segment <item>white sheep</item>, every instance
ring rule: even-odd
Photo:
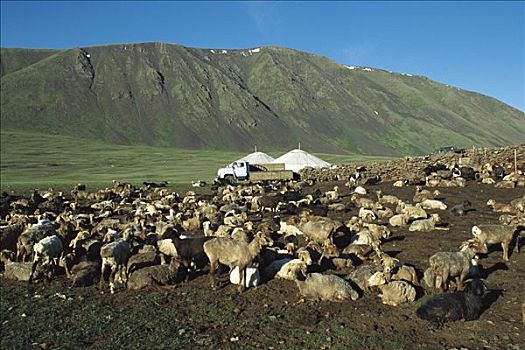
[[[245,268],[245,279],[244,277],[245,282],[244,287],[248,288],[253,287],[257,287],[261,283],[261,279],[259,271],[257,265],[252,263]],[[235,267],[230,273],[230,283],[239,285],[241,284],[240,279],[239,267],[235,265]]]
[[[448,206],[441,201],[433,199],[427,199],[418,204],[420,207],[427,210],[439,209],[440,210],[446,210]]]
[[[63,250],[63,244],[61,238],[56,235],[52,235],[44,238],[37,242],[33,247],[33,264],[31,270],[31,274],[29,279],[29,283],[31,283],[33,278],[34,273],[38,264],[45,266],[50,266],[52,274],[58,263],[58,259]]]
[[[408,217],[404,214],[395,214],[397,215],[393,215],[389,220],[389,224],[394,227],[403,226],[407,225],[408,221],[409,221]]]
[[[409,226],[409,231],[414,231],[427,232],[433,230],[448,230],[448,228],[438,227],[434,226],[441,220],[438,214],[432,214],[430,218],[428,219],[417,220],[411,223],[410,228]]]
[[[100,255],[102,259],[100,280],[99,283],[99,290],[102,295],[104,292],[104,276],[108,268],[110,269],[109,281],[110,289],[110,293],[113,294],[115,290],[115,286],[114,283],[116,274],[124,270],[124,282],[127,282],[127,267],[128,260],[131,254],[129,243],[125,240],[120,240],[108,243],[101,247]]]

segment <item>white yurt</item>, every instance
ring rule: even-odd
[[[321,168],[326,168],[331,167],[331,164],[309,153],[298,148],[299,149],[294,149],[272,161],[272,163],[285,163],[285,170],[291,170],[295,172],[299,172],[301,170],[306,167]]]
[[[274,158],[263,152],[258,152],[256,147],[254,152],[250,154],[249,154],[242,158],[237,160],[238,161],[246,161],[251,164],[263,164],[270,163],[274,161]]]

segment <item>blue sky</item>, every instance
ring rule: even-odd
[[[339,63],[376,67],[399,72],[423,75],[440,82],[492,96],[521,110],[525,110],[525,77],[524,62],[525,24],[525,1],[503,2],[318,2],[28,2],[1,1],[1,47],[66,48],[117,43],[156,41],[206,48],[247,48],[268,45],[278,45],[323,55]]]

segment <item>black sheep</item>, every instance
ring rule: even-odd
[[[416,311],[419,318],[427,320],[437,324],[441,324],[446,322],[457,321],[463,319],[467,321],[478,319],[482,311],[483,305],[483,296],[485,289],[483,282],[479,279],[475,279],[467,286],[466,291],[445,293],[433,296]]]

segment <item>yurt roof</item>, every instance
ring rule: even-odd
[[[285,163],[285,170],[292,170],[297,172],[301,170],[306,167],[321,168],[330,167],[331,164],[303,150],[299,149],[294,149],[283,155],[272,161],[272,163]]]
[[[263,152],[254,152],[250,154],[249,154],[242,158],[237,161],[246,161],[251,164],[261,164],[270,163],[274,161],[274,158]]]

